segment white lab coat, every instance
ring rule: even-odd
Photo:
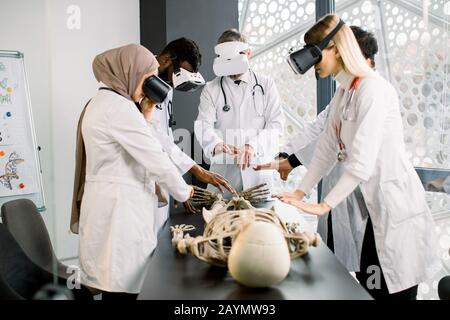
[[[250,144],[256,152],[252,163],[264,163],[272,160],[279,151],[279,140],[283,130],[284,118],[277,89],[272,78],[256,73],[258,82],[264,90],[265,94],[259,88],[255,88],[255,94],[252,96],[253,88],[256,82],[252,72],[248,71],[241,77],[242,83],[237,86],[230,77],[224,77],[223,85],[230,111],[226,112],[222,109],[225,103],[220,86],[220,76],[207,83],[203,90],[200,98],[199,113],[194,126],[195,136],[202,147],[205,155],[211,162],[210,170],[224,176],[238,190],[245,189],[261,183],[267,183],[270,189],[272,182],[272,173],[268,171],[254,171],[251,167],[241,171],[231,157],[223,154],[213,156],[214,148],[219,142],[234,145],[239,148],[243,148],[245,144]],[[207,189],[218,191],[214,186],[209,185]],[[226,192],[225,197],[230,195]]]
[[[359,272],[361,252],[367,218],[367,214],[366,210],[361,210],[357,202],[361,200],[360,192],[354,192],[332,210],[332,224],[334,244],[334,252],[339,261],[350,271]],[[317,117],[313,122],[305,123],[295,136],[292,137],[286,147],[286,152],[293,153],[306,168],[308,168],[318,139],[323,131],[329,114],[330,106],[327,106]],[[322,195],[327,195],[336,184],[343,172],[343,164],[337,161],[329,174],[322,179]],[[328,232],[328,214],[319,217],[318,221],[317,230],[324,242],[327,242]]]
[[[142,115],[131,101],[111,91],[100,90],[87,107],[82,124],[82,132],[87,155],[85,188],[82,200],[79,232],[80,236],[80,261],[82,281],[87,285],[103,290],[113,292],[139,293],[145,276],[146,268],[157,241],[154,229],[154,217],[157,198],[154,192],[155,182],[166,188],[178,201],[187,201],[191,188],[187,185],[162,149]]]
[[[346,147],[348,156],[343,168],[362,181],[359,186],[373,224],[377,252],[389,292],[394,293],[411,287],[433,276],[442,266],[437,255],[437,239],[433,220],[425,198],[424,190],[419,178],[407,157],[403,137],[403,129],[397,94],[392,85],[382,78],[366,78],[361,81],[350,107],[350,114],[355,120],[343,120],[341,137]],[[326,175],[335,164],[338,147],[335,128],[339,123],[344,105],[349,93],[348,89],[353,77],[349,74],[342,72],[337,78],[341,85],[330,103],[330,114],[324,130],[319,139],[308,171],[301,184],[299,189],[309,192],[322,176]]]
[[[165,100],[161,104],[156,107],[152,114],[151,120],[149,123],[153,133],[160,143],[164,151],[168,154],[171,161],[177,168],[181,175],[183,175],[191,169],[196,164],[195,161],[179,148],[175,142],[172,129],[169,125],[169,103],[171,103],[173,98],[173,90],[171,90]],[[156,208],[155,223],[154,225],[156,234],[160,230],[168,218],[169,217],[170,199],[167,190],[162,189],[162,191],[168,201],[168,204],[164,206]]]

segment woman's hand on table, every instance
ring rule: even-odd
[[[320,216],[327,214],[331,209],[329,205],[324,202],[320,203],[307,203],[301,200],[298,200],[290,198],[290,199],[281,200],[284,202],[302,210],[303,212],[315,215]]]
[[[278,194],[273,194],[272,197],[277,198],[284,202],[289,199],[293,200],[297,200],[300,201],[304,198],[305,194],[302,190],[296,190],[293,192],[286,192]]]

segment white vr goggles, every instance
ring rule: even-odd
[[[172,81],[174,89],[187,92],[191,92],[196,90],[205,85],[205,80],[199,72],[191,72],[181,67],[180,67],[178,59],[175,55],[171,57],[173,68]],[[193,66],[194,68],[197,66]]]
[[[218,76],[226,76],[242,74],[246,72],[249,68],[249,63],[246,51],[249,47],[247,43],[236,41],[228,42],[221,43],[215,46],[215,52],[217,56],[214,60],[213,69],[214,73]]]
[[[186,69],[180,67],[173,72],[172,82],[173,82],[174,89],[189,92],[194,91],[205,85],[205,81],[201,74],[198,72],[195,73],[187,71]]]

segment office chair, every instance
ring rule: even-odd
[[[67,266],[58,261],[55,255],[48,232],[42,217],[34,203],[30,200],[26,199],[19,199],[4,203],[1,208],[1,215],[3,223],[13,236],[28,257],[36,264],[49,272],[54,273],[56,268],[57,274],[62,277],[67,278],[71,275],[67,273]]]
[[[3,223],[11,233],[25,253],[36,265],[51,273],[55,273],[60,277],[67,279],[74,274],[69,272],[68,267],[57,259],[46,227],[42,217],[34,203],[28,199],[19,199],[4,203],[1,208],[1,215]],[[87,287],[93,295],[101,293],[98,289]]]
[[[35,298],[37,293],[44,289],[49,285],[54,284],[55,280],[61,290],[70,291],[67,287],[67,280],[60,277],[54,277],[52,273],[48,272],[34,263],[24,252],[11,234],[3,224],[0,224],[0,299],[25,299],[27,300]],[[92,300],[92,296],[89,290],[85,287],[81,285],[80,289],[74,289],[70,290],[72,297],[77,300]]]
[[[0,300],[23,300],[23,298],[14,291],[3,278],[0,273]]]
[[[450,276],[445,276],[439,281],[438,288],[438,294],[440,299],[443,300],[450,300]]]

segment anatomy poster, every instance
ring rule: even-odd
[[[36,165],[33,140],[31,132],[24,78],[23,68],[20,59],[0,58],[0,197],[3,197],[34,193],[38,192],[38,185],[36,171]]]

